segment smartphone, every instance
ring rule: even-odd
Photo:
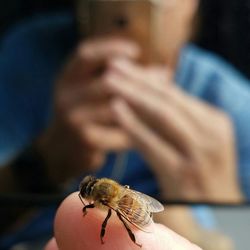
[[[128,39],[136,42],[140,47],[142,52],[139,61],[143,63],[156,62],[162,61],[160,53],[157,53],[157,27],[156,22],[157,24],[156,6],[149,0],[78,0],[77,15],[78,25],[80,34],[84,35],[84,37],[93,38],[116,37]]]

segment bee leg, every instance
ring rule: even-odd
[[[83,211],[83,215],[84,217],[87,213],[87,208],[94,208],[95,207],[94,203],[86,205],[85,205],[82,210]]]
[[[101,243],[104,244],[103,238],[105,234],[105,230],[107,225],[107,223],[110,217],[111,217],[112,211],[110,208],[108,211],[108,213],[105,219],[102,224],[101,233],[100,232]]]
[[[130,238],[137,246],[142,247],[142,245],[137,243],[136,240],[135,236],[132,231],[124,220],[119,212],[117,212],[117,215],[118,217],[122,222],[126,229],[128,233]]]
[[[83,200],[80,193],[78,195],[80,199],[84,206],[86,205]]]

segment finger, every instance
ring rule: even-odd
[[[133,232],[138,243],[142,244],[142,248],[140,248],[131,241],[122,223],[115,214],[114,211],[108,222],[104,238],[104,244],[101,244],[100,235],[101,226],[107,214],[107,211],[103,211],[97,208],[89,209],[87,215],[83,217],[82,209],[83,205],[80,200],[77,193],[74,193],[67,197],[59,208],[55,220],[55,237],[60,250],[85,250],[100,249],[104,250],[108,249],[127,250],[139,249],[162,250],[172,249],[189,250],[195,250],[200,249],[165,227],[157,224],[152,223],[148,228],[152,233],[146,233],[131,226],[132,232]]]
[[[202,250],[201,248],[196,245],[191,243],[191,242],[177,234],[171,230],[160,224],[156,224],[157,228],[157,234],[159,245],[163,248],[160,248],[166,250],[170,249],[187,250]],[[168,236],[168,237],[165,236],[169,235]]]
[[[182,91],[179,87],[172,83],[172,75],[170,71],[165,67],[158,66],[146,68],[136,64],[129,60],[122,58],[114,58],[110,63],[111,70],[115,70],[127,78],[128,81],[132,81],[134,86],[136,84],[141,86],[144,89],[152,90],[158,97],[164,98],[168,105],[172,105],[176,112],[181,112],[196,128],[198,130],[202,133],[206,132],[211,134],[211,123],[204,123],[204,120],[206,120],[208,114],[215,116],[215,109],[207,105],[196,98],[188,95]]]
[[[161,94],[162,88],[166,89],[167,85],[169,85],[172,80],[172,75],[170,71],[168,70],[166,66],[157,66],[159,65],[152,67],[153,66],[147,67],[147,68],[135,63],[132,61],[125,58],[113,58],[109,63],[109,69],[111,72],[113,71],[117,72],[123,76],[129,81],[133,81],[137,84],[142,85],[155,91],[159,94]]]
[[[202,102],[197,98],[193,96],[191,96],[185,93],[182,89],[177,86],[171,86],[170,88],[163,90],[164,89],[161,90],[165,98],[174,105],[176,110],[179,110],[183,116],[187,118],[196,128],[196,130],[200,131],[200,133],[205,133],[207,132],[211,134],[211,129],[210,131],[211,123],[203,122],[206,121],[208,116],[210,116],[212,120],[213,119],[217,117],[219,112],[219,111],[204,102]],[[216,120],[215,123],[217,123]]]
[[[88,41],[81,44],[79,46],[75,52],[71,57],[71,59],[64,69],[63,77],[61,78],[60,85],[78,85],[83,83],[86,84],[91,77],[100,75],[103,71],[105,69],[105,65],[108,60],[113,57],[126,57],[132,59],[136,59],[140,53],[139,48],[136,44],[130,41],[118,39],[109,39],[101,39]]]
[[[77,86],[71,87],[73,86],[69,86],[65,88],[64,87],[63,93],[60,94],[60,99],[59,101],[64,104],[64,106],[72,107],[80,104],[106,101],[111,97],[110,93],[107,89],[102,83],[103,82],[102,80],[98,78],[91,81],[91,83],[87,84],[81,84]]]
[[[130,140],[125,131],[119,128],[113,127],[106,127],[95,124],[91,124],[85,125],[83,129],[82,130],[82,135],[83,139],[87,145],[91,148],[98,149],[96,150],[111,151],[118,151],[128,149],[131,145]]]
[[[175,108],[177,112],[180,112],[192,122],[194,126],[202,132],[200,133],[208,132],[212,133],[209,129],[211,124],[209,123],[204,123],[208,115],[209,114],[215,116],[216,110],[210,106],[202,102],[196,98],[189,95],[185,93],[175,84],[170,84],[171,81],[172,83],[171,74],[167,71],[166,67],[151,67],[146,69],[136,64],[131,61],[124,59],[112,59],[111,64],[112,68],[120,72],[129,79],[135,80],[137,84],[143,84],[144,88],[150,89],[156,93],[159,96],[165,99],[167,103]]]
[[[101,226],[107,214],[107,211],[103,211],[97,208],[89,209],[86,216],[83,217],[82,209],[83,205],[80,200],[77,193],[74,193],[65,200],[60,207],[57,213],[55,221],[55,234],[60,250],[99,249],[138,249],[138,247],[130,240],[122,223],[113,212],[111,217],[108,222],[104,238],[104,244],[101,244],[100,236]],[[136,240],[140,244],[140,239],[137,235],[143,234],[133,227],[133,231],[136,235]]]
[[[135,145],[143,154],[147,160],[148,160],[158,173],[162,173],[162,163],[164,163],[164,169],[171,171],[177,171],[180,164],[180,155],[178,151],[170,144],[166,141],[163,141],[159,136],[146,126],[140,120],[136,115],[129,107],[125,102],[117,99],[112,103],[112,107],[117,118],[118,122],[131,137],[131,140]]]
[[[110,107],[109,105],[105,103],[106,104],[97,103],[99,104],[88,104],[90,105],[84,104],[74,108],[70,111],[68,111],[68,115],[65,111],[66,119],[68,119],[69,124],[73,125],[75,127],[82,127],[84,124],[89,123],[96,123],[102,125],[111,125],[111,126],[116,124],[116,122]]]
[[[55,238],[52,238],[47,244],[44,249],[45,250],[59,250],[59,249],[56,242]]]
[[[198,141],[196,136],[197,132],[190,122],[172,105],[148,89],[142,86],[138,86],[133,82],[129,82],[125,79],[116,74],[110,74],[106,76],[106,84],[109,89],[115,94],[119,96],[131,105],[138,115],[153,129],[158,133],[165,138],[169,140],[177,147],[181,150],[188,151],[193,145],[197,145]]]
[[[125,57],[133,59],[135,59],[139,56],[140,50],[138,45],[131,41],[123,39],[111,38],[104,38],[106,39],[90,40],[89,41],[82,44],[79,48],[79,54],[85,59],[97,61],[107,60],[108,58],[115,57]]]
[[[219,140],[223,140],[223,138],[219,135],[223,135],[227,130],[229,135],[231,130],[233,132],[232,125],[230,119],[227,114],[220,110],[215,108],[207,103],[200,100],[196,97],[188,95],[180,88],[177,86],[173,85],[164,91],[162,88],[163,97],[174,111],[175,114],[179,115],[182,119],[183,123],[190,132],[190,150],[187,151],[193,155],[197,155],[198,152],[201,152],[201,149],[210,151],[215,148]],[[228,138],[232,138],[230,135]],[[209,120],[211,122],[206,122]]]

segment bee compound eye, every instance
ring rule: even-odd
[[[83,196],[81,197],[85,197],[88,194],[90,187],[95,180],[96,179],[91,176],[86,176],[81,182],[79,186],[80,194]]]

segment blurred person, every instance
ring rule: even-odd
[[[249,161],[250,133],[247,126],[250,116],[247,104],[250,99],[248,81],[233,68],[217,57],[190,44],[186,44],[192,33],[193,21],[198,5],[196,0],[178,1],[162,7],[162,26],[164,30],[157,38],[162,41],[160,50],[166,54],[167,66],[151,65],[143,66],[136,63],[136,59],[140,54],[140,48],[131,41],[112,39],[113,38],[78,43],[74,28],[74,21],[69,13],[48,16],[22,24],[10,33],[2,43],[2,51],[0,65],[1,121],[0,157],[2,164],[0,171],[0,192],[5,193],[12,191],[40,193],[47,192],[57,192],[63,189],[66,183],[89,171],[95,172],[97,176],[110,176],[116,159],[113,153],[135,148],[127,153],[125,171],[121,182],[153,196],[160,193],[164,199],[181,199],[197,201],[201,200],[225,202],[239,202],[249,197]],[[54,210],[32,214],[33,220],[28,226],[22,223],[16,224],[14,238],[10,228],[2,240],[4,246],[51,232]],[[176,231],[205,248],[203,241],[207,236],[193,219],[191,212],[186,209],[180,211],[169,209],[169,213],[158,220],[175,227]],[[172,215],[176,219],[181,213],[183,220],[174,225],[166,218]],[[96,72],[104,61],[106,65],[106,71],[97,77]],[[218,241],[211,240],[215,245],[207,249],[216,249]],[[200,223],[208,225],[205,220],[200,219]],[[40,225],[46,219],[47,224]],[[11,224],[8,218],[6,224]],[[183,228],[190,228],[184,232]]]

